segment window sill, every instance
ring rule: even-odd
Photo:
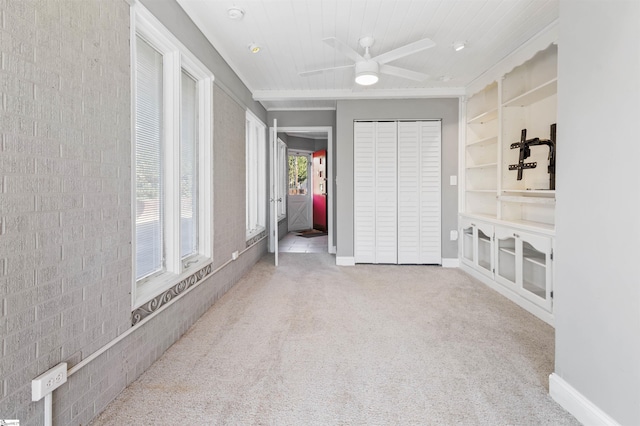
[[[258,232],[254,232],[250,234],[248,233],[245,247],[247,248],[250,247],[267,236],[267,233],[266,228],[262,228],[262,230]],[[249,235],[254,235],[250,237],[249,236]]]
[[[151,302],[157,297],[162,295],[172,288],[177,286],[194,274],[212,264],[212,259],[204,256],[195,256],[189,260],[191,263],[182,273],[178,274],[166,272],[142,282],[136,283],[136,290],[135,299],[133,305],[133,310]]]
[[[264,226],[261,226],[261,227],[251,230],[247,230],[246,235],[246,240],[248,241],[258,236],[267,230],[266,229]]]

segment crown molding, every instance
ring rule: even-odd
[[[265,107],[266,110],[270,112],[289,111],[334,111],[338,108],[334,107],[277,107],[267,108]]]
[[[465,95],[465,87],[447,87],[445,88],[400,89],[379,89],[381,90],[369,89],[364,91],[344,90],[257,90],[253,92],[253,99],[259,102],[264,101],[312,100],[335,100],[358,99],[394,99],[427,98],[460,97]]]

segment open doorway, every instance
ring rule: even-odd
[[[278,129],[278,133],[288,146],[287,174],[288,178],[287,213],[287,232],[281,233],[280,252],[324,252],[335,253],[333,229],[333,209],[334,195],[332,190],[333,174],[331,159],[332,151],[332,127],[284,127]]]

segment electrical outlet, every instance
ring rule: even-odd
[[[232,260],[237,260],[239,255],[239,252],[237,250],[232,253]]]
[[[67,363],[62,363],[49,370],[36,378],[32,380],[32,401],[38,401],[51,392],[56,389],[67,381]]]
[[[450,233],[450,240],[452,241],[456,241],[458,238],[458,231],[456,230],[451,230]]]

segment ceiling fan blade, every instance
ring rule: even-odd
[[[390,51],[379,55],[372,59],[380,64],[384,64],[395,60],[430,48],[435,46],[435,42],[428,38],[425,38]]]
[[[334,37],[329,37],[331,38],[326,38],[322,40],[325,43],[332,47],[339,52],[356,62],[364,60],[364,57],[363,57],[350,47]]]
[[[330,71],[347,68],[353,68],[355,64],[349,64],[351,65],[346,65],[333,67],[323,68],[319,69],[299,72],[299,75],[304,77],[323,73],[329,71]]]
[[[404,78],[412,80],[421,82],[427,80],[430,76],[426,74],[418,72],[413,71],[406,69],[385,64],[381,64],[379,68],[379,72],[386,74]]]

